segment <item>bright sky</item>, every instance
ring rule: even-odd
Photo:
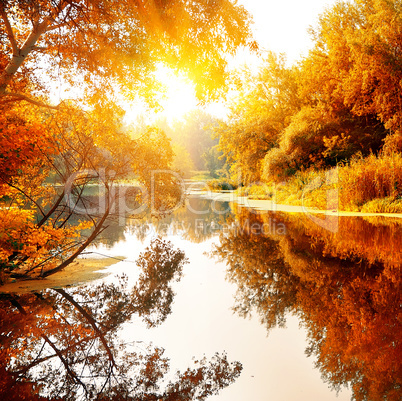
[[[283,0],[279,1],[275,0],[238,0],[238,3],[243,5],[251,14],[254,20],[254,31],[257,41],[261,47],[279,53],[286,53],[289,62],[292,63],[299,59],[301,55],[305,55],[312,44],[309,35],[307,31],[310,26],[315,26],[319,15],[329,6],[335,3],[335,0]]]
[[[269,50],[279,53],[285,53],[289,64],[296,62],[301,56],[306,55],[312,44],[308,32],[308,27],[316,25],[319,15],[329,6],[335,3],[335,0],[307,0],[303,1],[297,0],[237,0],[252,14],[254,21],[253,28],[257,42],[262,50]],[[190,81],[176,77],[166,69],[161,69],[158,73],[158,77],[167,88],[166,97],[160,102],[164,110],[161,115],[166,116],[169,120],[178,119],[191,110],[197,107],[197,102]],[[238,67],[243,64],[251,66],[257,65],[259,61],[257,57],[244,51],[237,56],[234,65]],[[141,113],[148,114],[144,108],[137,104],[127,111],[126,118],[127,122],[133,121]],[[220,117],[225,116],[226,108],[222,103],[208,105],[207,111]]]

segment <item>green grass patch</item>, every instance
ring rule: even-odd
[[[214,191],[218,191],[233,190],[237,189],[238,187],[237,183],[232,180],[225,178],[221,177],[223,178],[214,179],[207,181],[207,184],[210,190]]]
[[[190,179],[196,181],[206,181],[214,179],[214,177],[212,177],[208,171],[192,171],[192,174]]]

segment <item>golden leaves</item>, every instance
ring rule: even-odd
[[[48,67],[46,73],[52,80],[61,78],[72,86],[83,84],[88,93],[114,91],[116,82],[125,92],[138,91],[147,94],[149,79],[158,62],[165,61],[174,68],[183,70],[196,82],[198,94],[202,97],[212,97],[218,88],[224,84],[226,62],[225,57],[227,53],[233,54],[239,47],[249,45],[255,47],[251,40],[250,17],[244,8],[229,0],[216,2],[175,0],[164,2],[129,0],[109,3],[103,1],[75,3],[63,1],[56,6],[43,1],[32,3],[9,2],[3,10],[3,20],[16,22],[10,27],[14,35],[2,32],[7,39],[2,47],[8,59],[0,72],[0,94],[11,88],[14,92],[28,94],[41,85],[48,86],[36,73],[35,67],[45,60]],[[25,59],[18,59],[19,67],[10,69],[13,62],[10,50],[13,46],[24,52]],[[20,34],[33,24],[32,32],[23,35],[30,37],[30,46],[26,48]],[[24,62],[30,60],[30,64]]]
[[[52,268],[67,256],[66,249],[75,243],[75,241],[79,242],[79,237],[82,230],[86,230],[92,226],[92,222],[81,222],[75,226],[59,228],[52,226],[51,221],[46,225],[40,227],[35,223],[33,211],[16,208],[1,208],[0,213],[0,259],[3,269],[9,269],[16,272],[17,270],[20,274],[27,272],[34,276],[40,271]]]

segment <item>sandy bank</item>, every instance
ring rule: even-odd
[[[8,293],[12,292],[23,293],[45,290],[44,289],[61,287],[76,286],[84,283],[90,281],[104,277],[107,273],[101,271],[119,261],[111,258],[80,258],[63,269],[63,270],[43,279],[17,281],[7,283],[0,287],[0,293],[4,292]],[[124,257],[120,257],[120,259],[124,259]]]

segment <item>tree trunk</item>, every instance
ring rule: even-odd
[[[21,49],[17,48],[17,53],[13,54],[12,58],[9,62],[4,70],[0,75],[0,95],[6,95],[6,90],[12,79],[14,75],[24,62],[29,54],[35,47],[38,40],[43,33],[45,33],[48,25],[47,20],[35,26],[32,31],[26,40]]]
[[[55,268],[46,271],[41,274],[43,278],[55,273],[61,270],[71,263],[89,246],[99,233],[103,227],[103,223],[104,223],[109,214],[109,207],[108,207],[99,223],[95,227],[94,231],[92,233],[82,245],[78,249],[75,253]]]

